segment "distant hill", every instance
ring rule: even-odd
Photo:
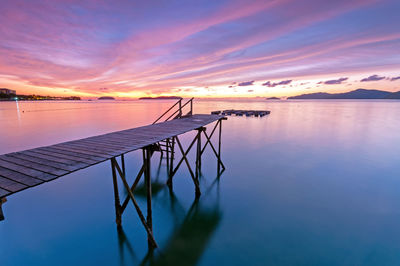
[[[98,100],[115,100],[115,98],[110,96],[101,96],[103,97],[99,97]]]
[[[276,97],[270,97],[266,98],[266,100],[280,100],[280,98]]]
[[[160,96],[156,97],[142,97],[138,99],[141,100],[170,100],[172,99],[177,100],[182,99],[182,97],[176,96]]]
[[[390,94],[385,97],[385,99],[400,99],[400,91],[396,92]]]
[[[288,99],[400,99],[400,92],[394,92],[394,93],[386,91],[376,90],[357,89],[349,92],[343,93],[328,93],[320,92],[316,93],[304,94],[296,96],[288,97]]]

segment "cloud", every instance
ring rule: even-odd
[[[375,74],[376,75],[372,75],[367,78],[362,79],[361,82],[365,82],[376,81],[378,81],[386,78],[383,76],[379,76]]]
[[[394,77],[389,80],[392,81],[399,80],[400,78],[400,76],[396,77]]]
[[[272,82],[268,81],[262,84],[264,86],[271,87],[275,87],[281,85],[286,85],[291,83],[293,81],[291,80],[285,80],[275,83],[270,83]]]
[[[19,83],[7,79],[10,86],[28,88],[31,92],[46,90],[51,93],[59,88],[67,88],[84,93],[107,93],[98,88],[107,87],[111,93],[149,93],[154,89],[161,88],[171,92],[174,87],[187,86],[202,87],[205,83],[211,86],[229,85],[234,80],[258,80],[273,72],[276,78],[299,77],[304,74],[311,75],[349,72],[355,68],[358,72],[368,62],[367,68],[380,67],[398,50],[400,34],[396,25],[388,25],[384,32],[365,29],[357,24],[355,30],[361,33],[358,37],[339,27],[327,27],[324,36],[304,38],[319,29],[320,25],[334,25],[343,18],[339,15],[375,2],[370,0],[338,1],[332,2],[309,0],[302,2],[291,0],[280,1],[246,0],[228,1],[223,5],[216,4],[194,5],[189,1],[184,3],[171,2],[168,6],[158,5],[151,1],[144,1],[138,4],[131,1],[119,1],[118,5],[105,1],[86,1],[81,3],[75,0],[45,1],[38,3],[28,0],[2,1],[2,15],[0,19],[0,35],[2,39],[0,46],[0,75],[14,75]],[[361,22],[372,21],[374,17],[363,16],[357,17]],[[372,54],[377,56],[372,64],[367,60]],[[390,5],[384,4],[382,8],[390,10]],[[282,42],[282,36],[287,36],[288,41]],[[266,10],[275,16],[265,16]],[[389,11],[385,19],[392,19]],[[271,82],[272,86],[285,85]],[[99,12],[103,18],[98,19]]]
[[[349,79],[347,77],[345,78],[341,78],[334,80],[328,80],[324,82],[324,84],[331,85],[337,84],[341,84],[345,81]]]
[[[248,90],[248,92],[254,92],[254,90]]]
[[[242,82],[237,85],[239,86],[249,86],[253,85],[254,81],[255,80],[252,81]]]

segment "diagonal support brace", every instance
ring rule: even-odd
[[[198,138],[197,134],[196,136],[193,140],[185,152],[183,148],[183,147],[178,137],[176,136],[173,137],[173,141],[177,141],[176,142],[180,151],[182,155],[182,157],[175,168],[173,169],[172,173],[169,177],[167,183],[170,187],[171,189],[172,185],[172,181],[173,177],[176,173],[182,163],[185,162],[190,173],[190,175],[192,179],[195,186],[195,189],[196,197],[199,197],[201,194],[198,180],[195,176],[189,162],[187,158],[187,156],[194,144],[198,139]]]
[[[118,173],[120,178],[122,181],[124,186],[128,193],[128,195],[131,200],[144,227],[147,233],[148,237],[149,245],[150,243],[153,248],[157,247],[157,244],[154,238],[152,230],[148,225],[148,224],[134,196],[132,191],[127,182],[126,179],[125,175],[119,166],[117,161],[115,157],[113,157],[112,159],[111,157],[111,162],[113,170],[113,180],[116,179],[116,173]]]
[[[219,177],[226,169],[221,159],[221,149],[222,129],[222,120],[226,120],[226,118],[221,118],[215,125],[210,135],[208,135],[206,131],[203,131],[207,141],[206,142],[201,151],[201,155],[209,144],[213,151],[218,160],[217,165],[217,172]],[[216,131],[217,127],[219,127],[218,136],[218,152],[212,143],[211,139],[214,134]],[[222,171],[221,169],[222,166]]]

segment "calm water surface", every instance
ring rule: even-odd
[[[203,194],[199,202],[194,202],[194,189],[186,167],[181,167],[174,179],[174,194],[170,195],[164,184],[166,180],[165,160],[160,167],[158,154],[152,161],[152,181],[160,186],[154,191],[153,212],[154,235],[160,246],[152,255],[148,253],[146,235],[133,207],[129,206],[123,217],[123,232],[116,231],[110,162],[105,162],[11,196],[3,206],[5,220],[0,223],[0,265],[134,265],[138,264],[185,265],[400,265],[400,101],[293,101],[277,102],[255,101],[199,101],[195,103],[195,113],[207,113],[216,109],[267,109],[273,112],[266,118],[231,117],[223,123],[223,160],[227,168],[218,183],[216,179],[216,162],[209,150],[204,157],[201,184]],[[128,102],[21,102],[0,102],[0,154],[27,149],[138,126],[150,123],[169,106],[171,102],[132,101]],[[132,152],[126,157],[127,171],[132,179],[141,164],[141,152]],[[139,202],[145,212],[145,199],[138,194]],[[194,135],[188,134],[183,137],[186,146]]]

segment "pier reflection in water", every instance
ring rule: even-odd
[[[219,198],[220,180],[218,176],[209,186],[203,196],[199,198],[195,198],[189,208],[185,208],[178,198],[176,194],[165,185],[165,182],[160,182],[158,170],[157,177],[152,183],[152,190],[153,196],[157,196],[157,200],[156,204],[162,204],[163,208],[170,212],[173,221],[173,225],[166,242],[156,250],[149,248],[147,254],[140,260],[134,250],[130,241],[134,236],[125,234],[123,227],[117,228],[120,257],[120,265],[129,265],[132,261],[140,265],[196,265],[200,259],[208,244],[221,221],[222,217],[222,212],[219,203]],[[144,186],[138,186],[134,193],[138,198],[146,196]]]

